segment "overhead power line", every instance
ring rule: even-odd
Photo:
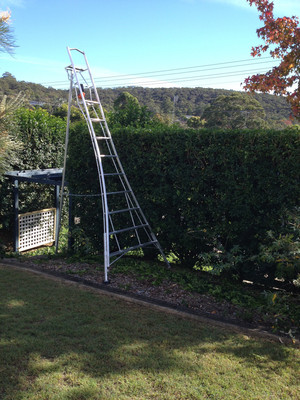
[[[265,72],[265,67],[264,69],[246,70],[222,73],[217,74],[201,75],[193,76],[185,78],[173,79],[169,79],[164,83],[170,83],[183,82],[205,80],[209,78],[212,79],[224,78],[237,76],[237,74],[248,74],[250,75],[254,73]],[[137,85],[141,84],[150,85],[158,83],[163,83],[156,80],[154,81],[135,81],[131,83],[128,83],[128,86],[133,85]],[[112,86],[109,84],[105,84],[107,85],[101,85],[101,87],[108,87]],[[121,86],[127,86],[126,84],[122,83]],[[114,85],[115,88],[118,85]],[[136,78],[131,78],[134,79]]]
[[[189,74],[192,72],[202,72],[216,70],[232,68],[231,64],[230,66],[221,67],[207,68],[203,69],[203,67],[200,69],[196,69],[192,71],[186,71],[166,73],[159,73],[158,76],[156,71],[156,75],[150,74],[152,75],[147,75],[145,74],[147,73],[142,73],[126,75],[125,76],[129,78],[133,78],[136,76],[146,75],[142,78],[149,78],[161,76],[167,76],[185,74]],[[268,64],[272,61],[263,61],[265,62],[255,63],[239,64],[234,66],[234,68],[241,67],[250,66],[255,65]],[[96,78],[93,80],[98,81],[104,82],[111,81],[116,81],[123,80],[123,78],[115,78],[109,77],[111,78]],[[272,60],[274,61],[272,62],[278,62],[276,61]],[[195,68],[197,67],[192,67]]]
[[[169,69],[141,72],[126,74],[103,76],[94,77],[95,83],[100,81],[104,83],[111,81],[115,82],[116,81],[135,79],[135,77],[151,78],[155,78],[161,76],[165,77],[169,76],[185,74],[196,72],[203,72],[207,71],[234,68],[245,66],[249,66],[273,63],[278,62],[271,57],[261,57],[259,61],[249,62],[254,60],[252,59],[238,60],[234,61],[202,65],[186,67]],[[65,86],[68,81],[64,80],[65,81],[56,81],[42,82],[43,85],[48,85]],[[171,81],[168,78],[163,78],[167,81]],[[260,60],[270,60],[261,62]],[[112,86],[110,85],[100,85],[103,86]],[[185,78],[179,80],[185,81]],[[112,85],[115,87],[116,85]]]

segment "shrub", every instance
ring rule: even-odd
[[[258,258],[260,261],[268,264],[272,267],[273,272],[278,278],[282,278],[286,281],[292,283],[300,272],[300,220],[299,209],[297,208],[292,212],[287,213],[285,220],[282,220],[282,224],[278,232],[268,231],[264,242],[260,247],[260,251]],[[293,283],[297,286],[297,281]]]

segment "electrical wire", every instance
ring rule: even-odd
[[[193,71],[186,71],[166,73],[155,75],[146,75],[142,78],[150,78],[160,76],[169,76],[174,75],[185,74],[193,72],[202,72],[215,70],[232,68],[232,66],[227,66],[223,67],[217,67],[213,68],[197,69]],[[266,61],[258,63],[252,63],[235,65],[234,68],[247,66],[254,65],[268,64],[271,62],[277,62],[277,60],[272,60],[274,61]],[[102,79],[98,77],[93,80],[104,82],[111,81],[123,80],[123,78],[104,78]],[[140,73],[138,74],[124,75],[129,78],[134,78],[135,76],[139,76],[147,73]]]
[[[132,86],[145,85],[143,86],[152,85],[166,83],[178,83],[183,82],[198,81],[210,79],[217,79],[231,77],[236,77],[238,73],[239,74],[245,74],[250,75],[254,73],[265,72],[265,68],[259,70],[257,69],[253,70],[249,70],[235,71],[232,73],[225,73],[215,74],[191,76],[191,77],[177,79],[169,79],[165,81],[164,82],[155,80],[156,81],[140,81],[128,82],[130,81],[120,84],[114,85],[114,87],[123,86]],[[110,83],[105,85],[101,85],[102,88],[109,87],[111,87]],[[131,78],[134,79],[136,78]]]
[[[98,77],[100,76],[94,78],[94,81],[103,83],[111,81],[121,81],[125,78],[125,84],[122,84],[122,86],[126,86],[126,80],[130,80],[135,79],[135,77],[143,76],[143,78],[155,78],[161,76],[167,76],[191,73],[196,72],[203,72],[207,71],[241,67],[242,66],[249,66],[265,64],[277,62],[277,60],[275,60],[271,57],[263,57],[259,59],[268,60],[270,61],[257,62],[257,61],[249,63],[252,59],[239,60],[227,62],[218,63],[187,67],[169,69],[134,73],[129,74],[113,75]],[[43,85],[49,84],[47,85],[66,86],[67,81],[56,81],[44,82],[40,83]],[[107,85],[100,85],[104,87],[112,86],[115,87],[118,85]],[[167,82],[170,80],[165,78]],[[186,80],[183,77],[182,81]],[[248,63],[246,64],[239,64],[241,63]],[[239,65],[232,65],[237,64]]]

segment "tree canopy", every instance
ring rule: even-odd
[[[212,102],[211,106],[206,109],[203,114],[203,118],[206,122],[205,126],[211,128],[234,129],[244,129],[267,128],[267,124],[265,121],[265,113],[259,102],[250,95],[239,93],[234,93],[227,96],[225,95],[218,96],[216,100]]]
[[[122,92],[127,92],[138,99],[140,107],[144,107],[162,121],[172,120],[174,110],[176,120],[184,121],[187,116],[196,116],[201,117],[205,109],[220,95],[228,95],[234,92],[222,89],[200,88],[155,88],[131,87],[129,88],[97,89],[103,106],[110,114],[114,109],[114,102]],[[46,108],[50,113],[56,112],[61,113],[61,105],[68,102],[68,90],[62,90],[49,87],[47,88],[42,85],[18,80],[7,71],[0,78],[0,96],[6,95],[9,97],[14,97],[21,91],[25,94],[29,101],[34,106]],[[291,112],[291,108],[284,96],[276,96],[265,93],[254,93],[253,96],[262,106],[266,113],[266,118],[270,127],[277,129],[281,129],[292,123],[289,119]],[[175,109],[172,101],[174,95],[178,96]],[[168,112],[166,105],[170,101],[172,105]]]
[[[261,54],[269,50],[271,57],[279,60],[279,65],[275,67],[267,73],[254,75],[246,79],[244,88],[251,91],[272,92],[277,95],[282,95],[286,96],[292,107],[293,112],[297,119],[300,119],[300,35],[299,18],[295,16],[289,17],[275,18],[273,13],[274,3],[267,0],[247,0],[251,6],[255,5],[260,13],[259,18],[265,25],[257,30],[257,35],[264,40],[265,44],[252,48],[252,57],[261,56]]]
[[[139,103],[138,99],[131,94],[126,91],[120,93],[114,102],[114,111],[110,115],[109,120],[113,125],[128,126],[144,126],[151,121],[151,114],[149,110],[145,106],[141,107]]]

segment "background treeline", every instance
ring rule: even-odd
[[[218,96],[231,94],[233,91],[205,88],[156,88],[128,87],[126,88],[104,89],[99,88],[99,94],[104,108],[109,112],[113,111],[115,101],[122,92],[127,91],[139,100],[140,106],[146,106],[149,111],[154,114],[169,118],[170,122],[179,121],[185,122],[187,116],[202,116],[205,110]],[[49,87],[47,88],[41,85],[22,81],[17,81],[11,74],[7,72],[0,79],[0,96],[5,95],[13,96],[22,91],[27,97],[31,105],[43,107],[52,113],[62,104],[67,102],[68,94],[68,90],[60,90]],[[291,111],[289,106],[284,98],[265,94],[255,94],[254,98],[259,101],[266,114],[265,119],[271,129],[282,129],[291,123],[289,119]]]

